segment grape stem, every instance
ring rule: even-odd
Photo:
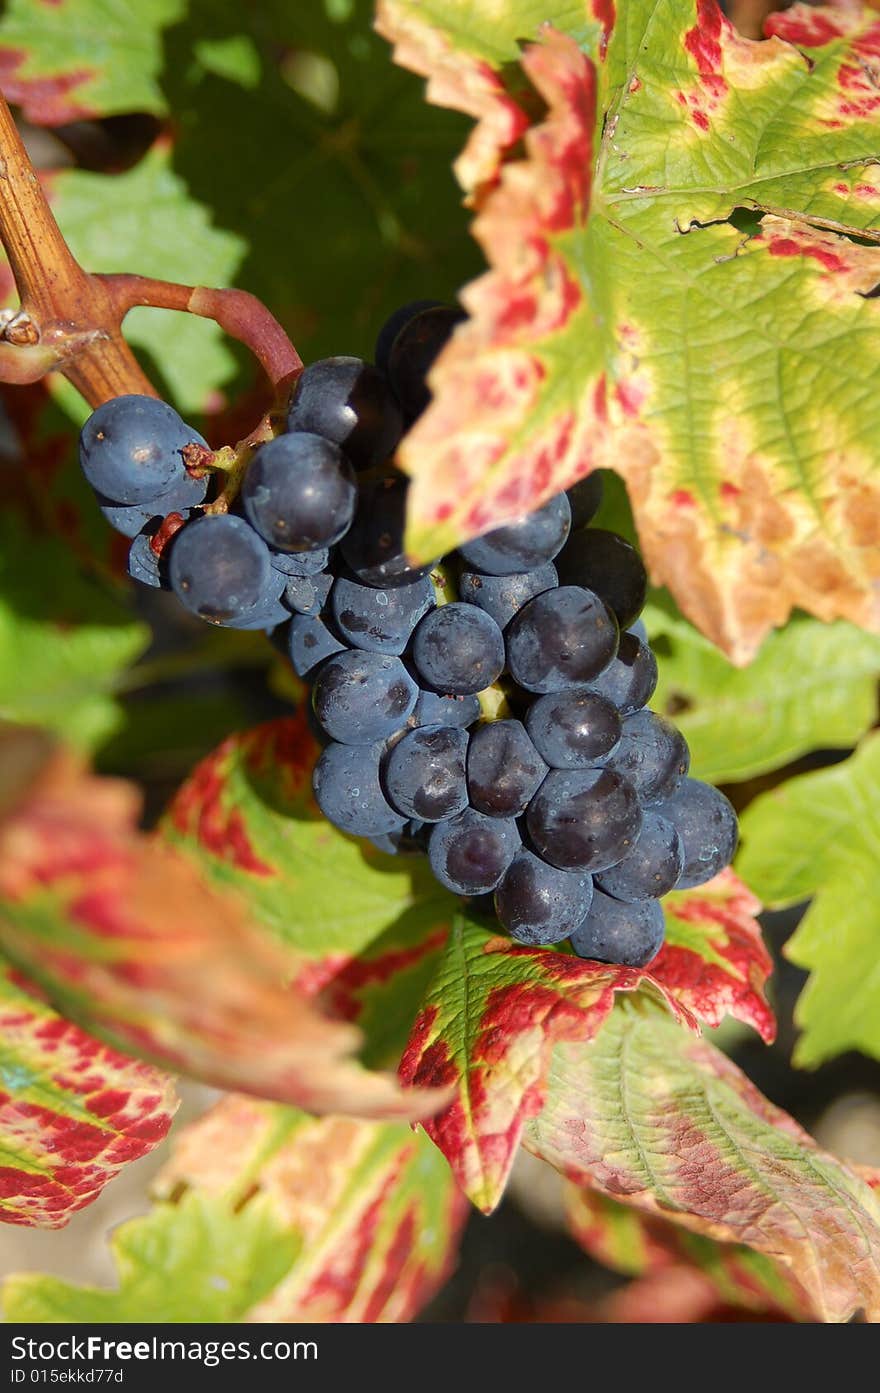
[[[301,358],[278,322],[258,299],[242,290],[184,286],[134,275],[88,274],[74,258],[59,228],[4,97],[0,93],[0,239],[8,257],[20,299],[20,309],[0,314],[0,382],[24,384],[38,381],[52,370],[63,374],[93,408],[115,396],[131,392],[158,396],[125,340],[121,325],[131,307],[147,305],[190,313],[214,320],[226,333],[243,343],[260,363],[280,401],[302,370]],[[265,431],[265,419],[253,434]]]

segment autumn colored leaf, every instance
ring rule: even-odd
[[[178,1102],[170,1079],[149,1065],[125,1058],[59,1016],[51,1007],[24,988],[11,967],[0,962],[0,1223],[51,1228],[62,1228],[76,1212],[90,1204],[125,1165],[152,1150],[167,1134]]]
[[[335,1110],[370,1116],[416,1116],[436,1110],[446,1096],[441,1092],[412,1095],[400,1089],[393,1076],[367,1072],[352,1059],[361,1039],[355,1027],[328,1018],[290,983],[296,963],[251,920],[245,900],[233,890],[211,887],[196,864],[157,838],[136,832],[139,799],[132,785],[88,776],[63,754],[48,766],[0,824],[0,945],[12,962],[33,977],[63,1011],[114,1046],[226,1088],[242,1089],[321,1112]]]
[[[708,1310],[722,1306],[739,1307],[758,1313],[778,1313],[792,1318],[809,1319],[813,1314],[795,1280],[767,1256],[741,1244],[724,1243],[688,1229],[659,1215],[646,1213],[592,1189],[567,1184],[564,1194],[570,1232],[590,1256],[616,1271],[636,1277],[657,1277],[649,1290],[662,1291],[682,1273],[681,1284],[696,1292]]]
[[[295,715],[229,738],[194,770],[172,803],[162,828],[170,842],[197,857],[216,886],[236,889],[246,900],[252,917],[288,951],[298,986],[309,995],[321,994],[336,1016],[356,1021],[366,1033],[370,1061],[396,1067],[423,992],[435,968],[457,902],[436,883],[424,858],[384,856],[363,840],[346,837],[325,820],[313,799],[310,776],[319,751],[302,707]]]
[[[446,1156],[466,1194],[478,1208],[489,1213],[500,1200],[527,1119],[541,1110],[551,1052],[556,1041],[593,1039],[612,1009],[616,993],[644,987],[663,1001],[679,1021],[696,1029],[699,1018],[716,1025],[726,1013],[736,1015],[772,1038],[774,1020],[761,991],[771,964],[753,916],[759,906],[730,871],[705,886],[669,898],[668,943],[648,969],[636,970],[584,961],[566,953],[524,947],[496,934],[484,923],[458,915],[437,973],[425,998],[399,1069],[404,1083],[456,1089],[450,1104],[423,1125]]]
[[[180,1135],[174,1155],[159,1177],[155,1210],[117,1230],[111,1241],[120,1276],[117,1292],[80,1287],[44,1275],[24,1274],[8,1280],[2,1296],[8,1318],[14,1321],[102,1321],[397,1322],[412,1319],[446,1278],[454,1259],[465,1208],[443,1159],[428,1142],[400,1124],[363,1122],[341,1117],[310,1118],[294,1110],[232,1095]]]
[[[742,848],[736,864],[770,906],[779,907],[814,897],[795,934],[785,946],[786,956],[811,974],[796,1008],[795,1018],[802,1031],[795,1050],[795,1062],[810,1067],[847,1050],[855,1048],[880,1059],[880,982],[877,975],[880,927],[877,899],[877,851],[880,823],[877,791],[880,786],[880,735],[867,736],[853,757],[828,768],[794,778],[754,800],[742,818]]]
[[[110,8],[96,0],[47,0],[37,5],[31,0],[8,0],[0,24],[0,84],[8,100],[21,106],[28,119],[38,125],[58,125],[80,119],[133,111],[164,112],[166,104],[156,79],[160,68],[162,28],[181,17],[186,7],[182,0],[116,0]]]
[[[880,1203],[871,1188],[852,1170],[825,1152],[787,1115],[764,1098],[731,1061],[708,1042],[686,1033],[641,995],[620,1000],[593,1043],[562,1043],[554,1050],[544,1108],[526,1127],[524,1145],[580,1186],[586,1185],[645,1214],[671,1220],[692,1232],[725,1243],[744,1244],[777,1264],[788,1282],[797,1284],[818,1320],[843,1322],[859,1310],[870,1320],[880,1320]]]
[[[880,20],[869,9],[795,6],[771,21],[771,37],[757,42],[739,37],[714,0],[628,0],[584,6],[453,0],[441,7],[414,0],[380,0],[378,24],[401,62],[428,77],[428,98],[475,116],[477,126],[456,168],[476,214],[474,230],[490,268],[461,295],[470,319],[459,327],[431,374],[434,402],[403,443],[401,462],[413,477],[409,537],[414,557],[431,557],[535,505],[596,467],[611,466],[624,476],[632,499],[641,543],[654,579],[669,586],[685,614],[739,664],[796,605],[826,620],[842,617],[875,630],[880,626],[876,423],[867,386],[880,366],[880,322],[873,290],[880,280],[876,122],[880,101],[871,73],[880,47]]]

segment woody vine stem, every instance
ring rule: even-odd
[[[149,306],[191,313],[215,321],[226,333],[245,344],[265,371],[278,401],[284,398],[301,370],[301,359],[278,321],[257,298],[241,290],[186,286],[130,274],[103,275],[86,272],[73,256],[57,224],[5,99],[0,93],[0,237],[12,270],[21,303],[18,311],[7,312],[0,331],[0,381],[13,384],[34,383],[53,370],[63,374],[93,408],[112,397],[126,393],[158,395],[123,337],[122,322],[134,306]],[[270,426],[266,415],[243,444],[265,438]]]

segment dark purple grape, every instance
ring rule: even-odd
[[[456,326],[466,318],[463,311],[455,307],[441,304],[423,310],[406,321],[396,334],[388,354],[388,378],[406,418],[413,421],[427,406],[431,395],[426,379],[435,360],[447,342]]]
[[[220,624],[249,619],[279,597],[284,584],[284,578],[272,569],[267,545],[243,518],[228,514],[206,515],[190,521],[172,539],[169,549],[169,579],[175,595],[188,610],[207,621]]]
[[[442,301],[424,299],[410,302],[400,307],[391,314],[382,326],[377,337],[374,350],[375,363],[380,372],[387,374],[391,350],[398,333],[412,320],[423,311],[449,308]]]
[[[203,438],[184,422],[170,405],[154,397],[127,393],[104,402],[89,416],[81,431],[79,446],[81,468],[92,488],[107,500],[120,504],[152,503],[188,478],[181,451],[190,443],[205,445]]]
[[[441,694],[425,689],[421,689],[413,712],[408,719],[408,724],[414,728],[429,725],[440,725],[460,727],[467,727],[479,720],[481,713],[480,701],[476,695],[470,694],[464,696]]]
[[[695,779],[685,778],[670,796],[653,806],[651,811],[670,821],[677,830],[682,843],[684,863],[683,870],[677,884],[680,889],[692,888],[710,880],[732,861],[738,839],[738,825],[735,811],[725,796],[712,786]]]
[[[384,771],[384,784],[392,804],[406,817],[432,823],[447,819],[464,810],[469,803],[466,776],[467,732],[461,728],[430,726],[409,731],[396,743],[388,756]]]
[[[683,869],[683,850],[680,838],[673,824],[652,810],[648,809],[643,812],[642,827],[634,847],[621,862],[597,875],[596,884],[607,894],[626,902],[662,897],[677,885]]]
[[[573,532],[589,524],[600,508],[604,492],[602,474],[595,470],[566,490],[571,510],[571,526]]]
[[[620,742],[606,762],[607,767],[614,770],[627,779],[643,802],[653,802],[671,795],[677,783],[688,773],[690,757],[686,741],[679,730],[670,722],[654,712],[644,709],[624,718]]]
[[[276,437],[259,448],[247,469],[241,492],[241,499],[247,518],[260,535],[277,550],[295,553],[312,551],[330,547],[346,533],[353,519],[357,498],[357,490],[353,470],[337,445],[314,434],[301,432]]]
[[[495,890],[521,844],[515,820],[489,817],[469,808],[454,817],[435,825],[429,840],[429,860],[436,879],[446,888],[463,895],[478,895]]]
[[[322,572],[312,576],[291,576],[287,581],[282,599],[287,608],[297,613],[308,615],[317,615],[324,609],[334,582],[333,574]]]
[[[531,571],[502,576],[491,576],[464,570],[459,579],[459,595],[461,600],[475,605],[490,615],[503,630],[518,611],[531,599],[558,585],[557,573],[551,562]]]
[[[358,580],[365,584],[383,588],[410,582],[429,573],[432,565],[414,566],[408,562],[404,548],[404,538],[408,481],[401,475],[392,473],[363,483],[353,524],[341,542],[340,549],[345,561]]]
[[[398,657],[350,649],[331,657],[318,673],[313,690],[314,711],[322,727],[331,738],[346,744],[369,744],[379,740],[386,740],[404,725],[415,704],[419,690]]]
[[[560,493],[551,498],[538,509],[466,543],[459,550],[468,567],[488,575],[508,575],[533,570],[553,560],[568,538],[571,522],[570,506],[566,494]]]
[[[581,923],[590,907],[593,891],[590,874],[565,871],[551,866],[528,850],[522,848],[514,859],[495,893],[495,905],[498,918],[505,929],[519,942],[534,946],[556,943],[569,936],[573,928]]]
[[[504,639],[496,623],[488,614],[468,604],[457,602],[438,607],[423,618],[415,631],[412,650],[413,660],[423,682],[439,692],[460,695],[476,693],[492,685],[504,669]]]
[[[647,965],[660,950],[664,939],[665,925],[663,910],[656,899],[627,903],[614,899],[595,887],[591,907],[584,921],[570,936],[571,947],[579,957],[626,966],[639,967]]]
[[[128,554],[127,570],[132,579],[153,588],[169,589],[169,584],[165,574],[165,567],[162,562],[162,558],[153,551],[151,545],[151,535],[142,533],[134,538]]]
[[[416,625],[435,604],[434,589],[428,576],[387,589],[363,585],[342,576],[334,584],[331,596],[331,608],[340,634],[351,646],[373,651],[400,654],[404,651]]]
[[[528,602],[512,620],[506,632],[507,656],[509,668],[516,682],[530,691],[544,693],[587,682],[599,675],[615,656],[618,640],[618,629],[614,617],[601,600],[589,590],[573,586],[566,586],[545,592]]]
[[[295,672],[302,678],[308,677],[325,659],[346,650],[344,646],[318,615],[296,614],[290,622],[287,632],[288,653]]]
[[[551,771],[529,806],[526,822],[534,847],[545,860],[561,869],[599,872],[623,859],[633,847],[641,827],[642,813],[635,790],[624,778],[606,769]]]
[[[471,805],[482,813],[497,817],[518,817],[523,813],[548,772],[546,764],[539,754],[521,722],[507,719],[488,722],[477,727],[471,737],[467,759],[467,774]]]
[[[197,479],[184,472],[181,478],[166,492],[143,503],[131,504],[118,504],[100,494],[96,495],[101,512],[109,524],[122,535],[133,538],[152,524],[174,512],[185,512],[201,504],[205,498],[209,482],[208,478]]]
[[[316,361],[304,369],[298,381],[288,414],[288,430],[309,432],[334,442],[340,447],[356,470],[367,469],[387,459],[395,450],[404,429],[399,406],[386,380],[376,368],[356,357],[338,356]]]
[[[274,569],[291,578],[311,577],[325,570],[329,564],[330,556],[329,549],[323,548],[307,552],[289,553],[279,552],[270,547],[271,562]]]
[[[619,534],[601,529],[584,528],[572,534],[556,563],[562,584],[583,586],[597,594],[614,613],[621,629],[626,629],[634,622],[644,606],[647,590],[647,574],[637,550]]]
[[[587,684],[589,688],[612,702],[623,716],[630,715],[644,707],[652,697],[657,685],[658,675],[656,658],[649,646],[628,629],[620,635],[617,655],[603,672]]]
[[[387,801],[380,782],[379,769],[383,748],[381,743],[369,745],[346,745],[330,742],[318,759],[313,776],[313,785],[316,801],[327,819],[341,830],[357,836],[377,837],[403,828],[405,820]]]
[[[526,717],[526,725],[533,742],[549,765],[557,769],[590,767],[605,760],[616,748],[621,734],[621,720],[617,710],[610,702],[585,685],[545,694],[532,703]]]

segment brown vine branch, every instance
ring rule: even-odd
[[[61,372],[94,408],[111,397],[126,393],[157,394],[122,335],[122,322],[130,309],[140,304],[191,313],[216,321],[225,332],[245,344],[260,363],[278,397],[285,393],[301,371],[302,361],[276,318],[253,296],[240,290],[182,286],[135,275],[103,275],[86,273],[73,256],[55,220],[4,97],[0,93],[0,238],[10,263],[20,298],[20,309],[0,326],[0,381],[19,384],[37,381],[52,369]],[[264,419],[253,434],[262,437],[267,426]]]

